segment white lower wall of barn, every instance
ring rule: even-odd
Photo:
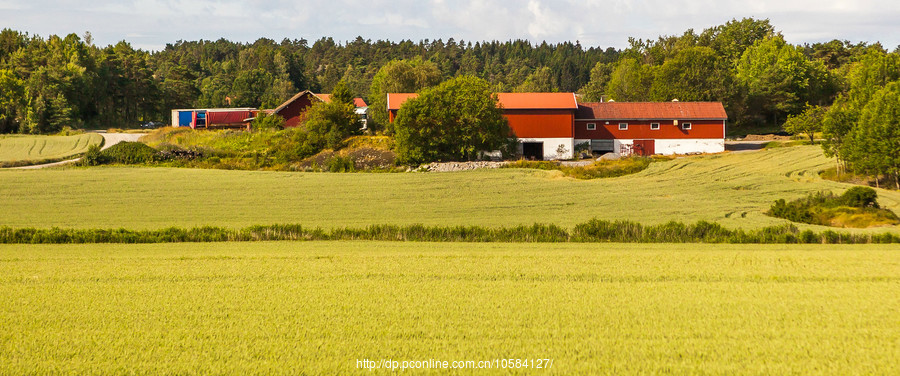
[[[667,155],[676,154],[705,153],[719,153],[725,151],[725,143],[724,139],[664,139],[655,141],[655,153]]]
[[[725,143],[724,139],[656,139],[654,142],[654,153],[666,155],[681,154],[704,153],[717,153],[725,151]],[[631,147],[634,143],[634,139],[614,139],[614,153],[620,154],[630,152]],[[580,142],[590,141],[588,140],[576,140]]]
[[[519,153],[521,154],[523,150],[521,143],[527,143],[538,142],[543,143],[543,160],[570,159],[574,157],[574,138],[519,138]]]
[[[654,153],[667,155],[680,154],[707,153],[719,153],[725,151],[725,139],[655,139],[654,144]],[[519,142],[539,142],[543,143],[544,160],[563,159],[573,158],[575,146],[581,144],[586,143],[590,145],[592,140],[588,139],[554,138],[522,138]],[[620,154],[629,153],[634,143],[634,139],[613,139],[614,153]],[[565,153],[559,154],[560,145],[562,145]],[[522,152],[521,144],[518,151]]]

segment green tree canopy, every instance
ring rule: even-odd
[[[354,103],[354,94],[350,90],[348,86],[345,81],[341,80],[335,86],[331,93],[331,102],[337,102],[355,106]]]
[[[886,175],[894,178],[896,188],[900,190],[900,82],[892,82],[874,94],[872,98],[861,111],[859,122],[849,133],[848,138],[851,143],[848,161],[856,171],[863,172],[874,175]]]
[[[496,95],[491,93],[491,86],[487,81],[473,76],[461,76],[444,82],[433,88],[423,90],[418,97],[407,101],[400,110],[395,123],[398,160],[402,163],[414,164],[438,161],[455,161],[476,159],[481,151],[501,150],[508,142],[511,132],[507,121],[499,107]]]
[[[310,107],[306,114],[306,118],[302,126],[309,133],[316,136],[321,142],[321,147],[326,147],[332,149],[338,149],[342,141],[349,136],[358,132],[360,127],[358,118],[355,113],[355,108],[353,105],[336,101],[332,101],[327,103],[323,102],[317,103]]]
[[[799,114],[789,116],[784,125],[784,129],[788,132],[794,134],[805,134],[810,138],[810,143],[814,143],[814,139],[815,133],[821,131],[823,128],[823,120],[827,111],[827,108],[807,105],[804,111]]]
[[[388,125],[386,94],[391,93],[411,93],[438,84],[442,78],[441,73],[436,64],[416,58],[409,60],[396,60],[389,62],[378,71],[372,81],[370,99],[371,114],[369,124],[374,127],[384,126],[386,131],[391,131]]]
[[[817,94],[815,88],[822,86],[827,74],[823,63],[810,61],[795,47],[786,42],[779,36],[759,41],[745,51],[737,63],[735,71],[737,82],[746,89],[748,106],[753,118],[745,120],[758,123],[778,123],[786,119],[787,115],[800,113],[805,103],[817,103]]]

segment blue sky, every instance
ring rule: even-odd
[[[690,28],[697,30],[745,17],[767,18],[793,43],[811,43],[835,39],[872,42],[879,41],[891,51],[900,44],[900,0],[689,0],[685,1],[575,0],[373,0],[361,1],[337,0],[121,0],[68,1],[62,0],[0,0],[0,26],[39,35],[91,32],[97,45],[112,44],[124,39],[139,49],[159,49],[178,40],[225,39],[247,42],[264,36],[279,41],[284,38],[315,40],[326,35],[345,42],[360,36],[366,39],[412,40],[453,38],[468,41],[526,39],[535,42],[580,41],[584,46],[625,48],[629,36],[646,39],[664,35],[678,35]]]

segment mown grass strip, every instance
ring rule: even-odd
[[[729,229],[715,223],[703,221],[687,224],[673,221],[659,225],[645,225],[630,221],[610,221],[593,219],[570,230],[555,225],[539,224],[524,226],[492,228],[477,226],[373,225],[362,228],[336,228],[329,231],[318,228],[307,228],[299,224],[260,225],[239,229],[207,226],[190,228],[173,227],[156,230],[101,229],[21,228],[0,227],[0,244],[69,244],[92,243],[152,243],[305,240],[368,240],[391,241],[442,242],[524,242],[548,243],[577,242],[664,243],[795,244],[847,244],[900,243],[900,235],[888,233],[878,234],[855,234],[832,231],[816,232],[809,230],[800,231],[795,225],[772,226],[757,230]]]

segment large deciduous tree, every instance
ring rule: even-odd
[[[436,87],[424,90],[418,97],[407,101],[399,111],[395,124],[398,161],[410,164],[445,161],[473,160],[479,156],[479,152],[499,150],[506,145],[511,134],[508,123],[498,105],[497,95],[491,93],[490,84],[485,80],[471,76],[461,76],[444,82]]]
[[[388,93],[411,93],[438,84],[442,78],[441,73],[436,64],[416,58],[409,60],[394,60],[384,65],[373,77],[370,96],[371,115],[369,125],[375,127],[384,127],[386,132],[390,133],[392,131],[388,122],[387,113],[387,101],[386,97]]]
[[[893,178],[896,188],[900,190],[900,82],[893,82],[875,93],[860,113],[859,123],[850,132],[848,136],[852,143],[850,146],[849,161],[854,170],[874,175],[885,175]]]
[[[758,124],[778,124],[789,115],[798,113],[802,110],[805,103],[818,103],[820,94],[814,89],[821,87],[827,73],[822,63],[810,61],[795,47],[787,43],[779,36],[759,41],[745,51],[737,63],[735,72],[737,81],[746,89],[748,106],[755,119],[745,119]]]

